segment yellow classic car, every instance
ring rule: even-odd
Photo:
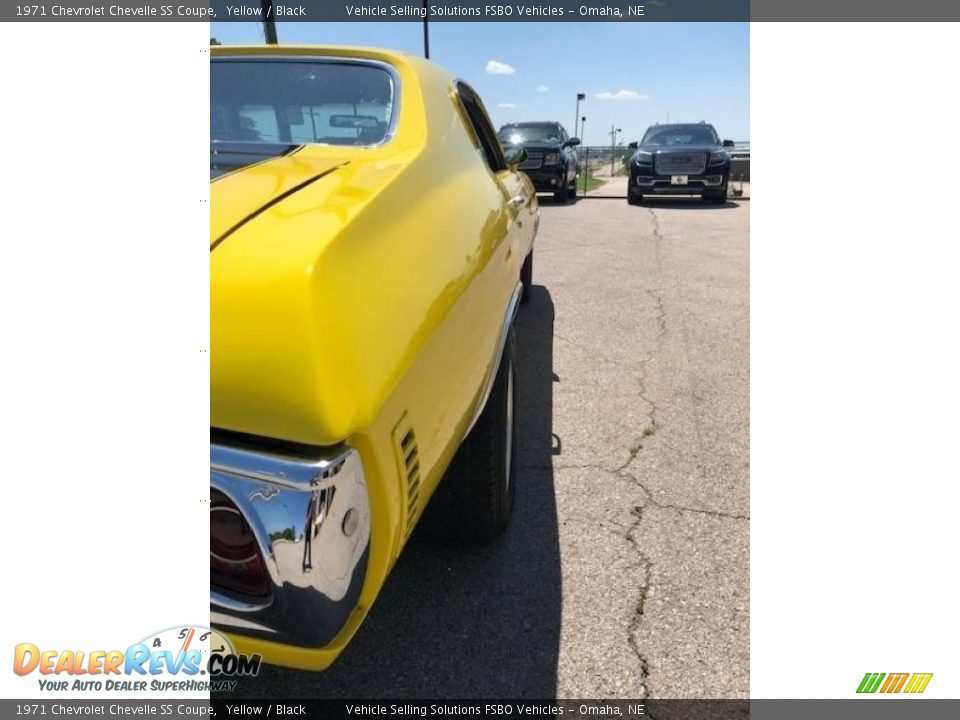
[[[286,46],[211,47],[211,460],[211,624],[229,637],[238,652],[261,655],[266,662],[306,669],[324,669],[338,656],[365,618],[430,499],[429,518],[440,530],[479,542],[493,539],[506,528],[513,509],[514,402],[512,321],[532,276],[532,246],[540,217],[534,187],[516,168],[524,153],[505,157],[481,100],[471,88],[429,61],[403,54],[363,48]]]

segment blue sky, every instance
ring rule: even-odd
[[[713,123],[723,138],[749,141],[749,25],[745,23],[465,23],[436,22],[429,24],[431,59],[473,86],[480,94],[496,125],[523,120],[559,120],[572,134],[577,91],[587,94],[578,114],[587,117],[584,137],[588,144],[609,144],[611,124],[622,129],[625,142],[638,139],[646,127],[658,121],[696,122],[702,120]],[[277,23],[280,43],[345,44],[387,47],[420,54],[422,50],[422,24],[418,22],[370,23],[282,23]],[[211,35],[225,44],[264,42],[259,23],[212,23]]]

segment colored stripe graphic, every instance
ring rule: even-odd
[[[866,673],[857,690],[857,693],[875,693],[879,687],[881,682],[885,678],[885,673]]]
[[[880,690],[881,693],[899,693],[903,686],[909,676],[909,673],[894,673],[889,675]]]
[[[923,693],[932,678],[933,673],[914,673],[904,690],[905,693]]]
[[[907,693],[912,694],[923,693],[932,678],[933,673],[892,673],[888,675],[881,673],[871,673],[867,672],[863,677],[856,691],[861,694],[867,694],[879,692],[885,694]]]

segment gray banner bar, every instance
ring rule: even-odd
[[[425,12],[430,22],[636,22],[691,21],[960,21],[960,3],[942,0],[771,0],[619,0],[533,0],[509,3],[484,0],[429,0],[426,11],[421,0],[273,0],[269,18],[277,22],[423,22]],[[59,0],[55,2],[23,3],[0,3],[0,21],[79,22],[143,21],[154,22],[259,22],[265,19],[260,0]]]
[[[960,717],[960,700],[928,699],[898,695],[885,697],[877,696],[840,700],[754,700],[750,702],[750,720],[945,720]]]
[[[749,20],[756,22],[908,22],[953,21],[960,20],[960,3],[953,0],[752,0],[749,9]]]
[[[960,700],[928,699],[917,697],[890,696],[836,700],[637,700],[630,701],[580,700],[544,700],[535,714],[541,717],[587,718],[615,716],[640,720],[790,720],[954,720],[960,716]],[[114,717],[211,718],[218,709],[217,716],[254,715],[266,716],[268,706],[274,716],[295,714],[303,720],[319,719],[330,720],[355,716],[372,716],[367,713],[347,710],[350,705],[383,705],[385,714],[390,704],[398,704],[409,710],[421,707],[428,713],[431,704],[447,706],[468,705],[477,711],[473,716],[504,718],[495,708],[515,704],[532,705],[531,701],[492,700],[478,701],[388,701],[210,700],[115,700],[98,699],[29,700],[0,700],[0,717]]]

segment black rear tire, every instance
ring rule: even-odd
[[[514,330],[510,328],[489,398],[475,425],[461,445],[430,503],[426,519],[429,527],[447,537],[477,543],[489,542],[504,532],[512,516],[515,499],[514,469],[515,465],[515,418],[514,409],[515,387],[513,368],[515,339]]]
[[[527,303],[530,298],[530,294],[532,286],[533,258],[533,250],[531,249],[524,262],[521,269],[520,278],[522,285],[521,303]]]

